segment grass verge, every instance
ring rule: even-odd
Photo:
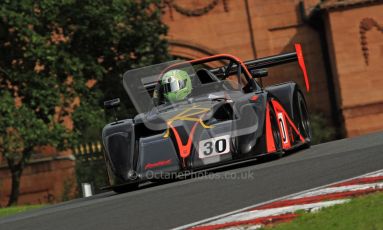
[[[353,199],[347,203],[326,208],[314,213],[302,213],[302,215],[290,222],[278,224],[274,226],[268,226],[264,229],[281,230],[303,229],[312,230],[334,229],[361,230],[383,230],[383,192],[379,192],[377,193]]]
[[[12,215],[27,211],[28,210],[30,210],[40,208],[44,206],[45,205],[29,205],[27,206],[17,206],[2,208],[0,208],[0,217],[3,217]]]

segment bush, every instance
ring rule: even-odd
[[[314,113],[310,115],[311,126],[312,132],[312,144],[317,144],[330,141],[335,139],[336,133],[336,131],[334,127],[330,125],[329,121],[327,120],[323,114],[319,113]]]

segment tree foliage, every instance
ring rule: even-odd
[[[28,161],[36,146],[49,145],[64,149],[71,141],[85,133],[90,129],[98,130],[104,121],[104,114],[100,105],[103,100],[118,96],[125,98],[121,82],[121,74],[129,69],[160,62],[167,59],[167,44],[163,37],[166,33],[166,27],[160,22],[160,12],[154,6],[154,0],[25,0],[21,1],[3,0],[0,6],[0,152],[7,161],[15,179],[19,180],[23,168]],[[9,204],[17,202],[17,196],[12,199]]]

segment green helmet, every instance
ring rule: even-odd
[[[161,80],[161,85],[163,88],[164,96],[167,101],[171,102],[175,102],[183,100],[191,93],[192,89],[191,79],[190,78],[187,72],[183,70],[170,70],[164,74]]]

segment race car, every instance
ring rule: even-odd
[[[296,43],[294,52],[257,59],[244,62],[232,55],[221,54],[189,61],[178,60],[127,71],[123,76],[123,85],[138,114],[132,119],[117,120],[103,127],[102,136],[106,165],[111,189],[118,193],[129,191],[136,188],[141,182],[159,180],[174,175],[203,171],[265,156],[282,156],[285,152],[310,145],[311,138],[310,121],[304,96],[297,83],[292,81],[280,84],[263,87],[261,79],[269,74],[268,68],[296,61],[303,74],[306,91],[310,87],[301,47]],[[120,105],[119,98],[104,102],[106,109],[114,109]]]

